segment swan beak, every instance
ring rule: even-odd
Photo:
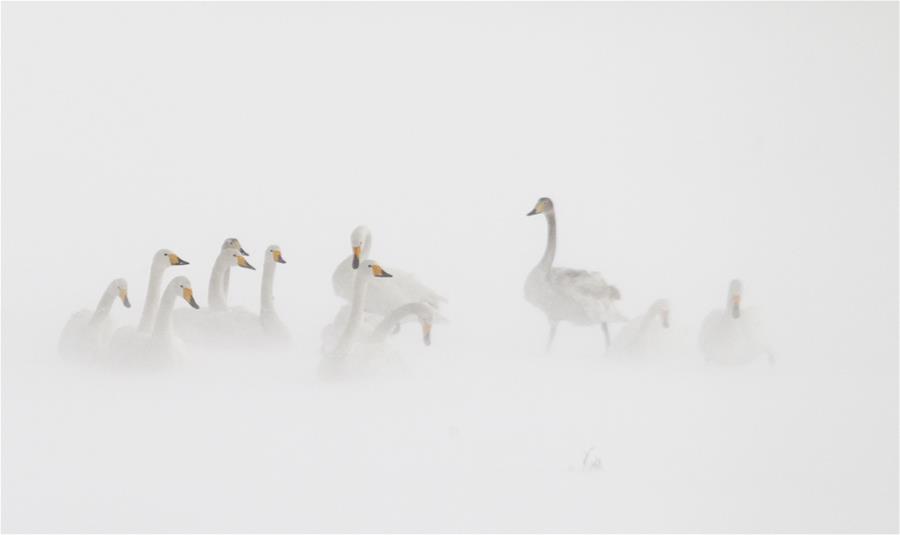
[[[380,265],[374,264],[372,267],[373,276],[383,278],[389,278],[393,276],[382,269]]]
[[[192,289],[190,288],[183,288],[183,298],[195,309],[199,309],[199,306],[195,300],[193,296]]]
[[[530,212],[526,214],[526,216],[530,216],[539,214],[544,212],[545,210],[545,203],[541,199]]]
[[[249,252],[248,254],[242,247],[239,247],[239,252],[243,255],[245,256],[249,256]]]
[[[280,263],[285,264],[286,262],[283,258],[282,254],[280,250],[277,250],[273,252],[273,258],[276,262]]]
[[[669,311],[667,310],[663,310],[661,314],[662,327],[668,329],[670,325],[669,320]]]
[[[429,323],[422,323],[423,341],[426,346],[431,346],[431,333],[432,325]]]
[[[732,304],[731,311],[732,317],[736,319],[740,317],[740,311],[741,297],[739,295],[732,297]]]
[[[352,267],[354,270],[358,269],[359,265],[361,250],[361,246],[352,246],[353,254]]]
[[[173,265],[187,265],[190,263],[182,259],[177,255],[173,253],[169,255],[170,264]]]
[[[249,263],[244,256],[238,256],[237,259],[238,265],[243,268],[251,269],[252,270],[256,270],[254,269],[256,268],[249,264]]]
[[[119,296],[123,304],[126,308],[130,308],[131,306],[130,302],[127,295],[127,290],[123,289],[119,289]]]

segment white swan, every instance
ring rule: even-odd
[[[224,280],[231,267],[238,266],[246,269],[255,270],[256,268],[251,265],[241,253],[242,249],[225,248],[223,243],[223,247],[218,255],[211,271],[208,294],[209,304],[210,309],[219,311],[227,309],[227,295],[225,291]]]
[[[139,332],[148,333],[151,331],[156,315],[160,297],[160,293],[162,282],[162,277],[166,269],[172,266],[188,265],[189,263],[170,250],[166,249],[161,249],[154,254],[151,264],[148,288],[140,320],[137,329]]]
[[[232,237],[224,240],[222,245],[219,251],[224,251],[228,249],[232,249],[237,251],[244,256],[250,256],[242,247],[238,239]],[[230,271],[226,270],[222,276],[221,286],[222,284],[222,292],[226,300],[229,292],[230,276]]]
[[[175,328],[178,335],[186,341],[208,345],[228,345],[244,336],[246,329],[245,323],[234,318],[242,313],[234,311],[227,306],[226,298],[223,292],[222,283],[225,274],[234,266],[252,270],[256,270],[237,249],[226,248],[221,250],[214,263],[209,282],[208,308],[196,313],[185,310],[175,311]]]
[[[183,276],[177,276],[171,280],[162,294],[152,332],[148,334],[131,330],[118,329],[114,335],[109,348],[109,355],[115,362],[124,363],[161,363],[160,359],[175,357],[180,353],[180,341],[172,334],[172,314],[176,299],[180,297],[195,309],[200,308],[193,296],[192,288],[189,279]]]
[[[442,319],[438,311],[441,305],[446,299],[424,285],[413,275],[390,267],[390,272],[394,274],[392,279],[369,289],[364,311],[384,316],[405,304],[413,302],[422,302],[434,307],[437,319]],[[348,301],[353,301],[355,271],[360,262],[367,259],[372,245],[372,238],[370,230],[366,226],[362,225],[355,228],[351,234],[351,244],[352,254],[339,263],[331,277],[335,294]]]
[[[286,264],[281,248],[277,245],[271,245],[266,249],[261,286],[260,301],[260,311],[259,320],[266,335],[275,338],[285,340],[290,338],[289,331],[278,316],[274,306],[273,290],[275,270],[278,263]]]
[[[86,309],[73,314],[66,324],[60,336],[58,347],[59,353],[67,356],[78,355],[94,355],[106,346],[112,334],[113,325],[109,317],[109,313],[115,299],[119,298],[125,308],[131,308],[127,292],[127,283],[125,279],[115,279],[108,286],[103,293],[95,310],[91,311]]]
[[[544,214],[547,222],[548,234],[544,255],[526,279],[524,290],[526,300],[545,313],[550,324],[550,331],[547,347],[548,351],[555,336],[559,322],[565,321],[578,325],[602,325],[607,347],[610,343],[608,323],[626,320],[616,309],[615,302],[621,298],[617,288],[607,283],[600,273],[553,266],[556,250],[556,220],[553,202],[548,198],[540,198],[532,211],[525,215]]]
[[[741,281],[735,279],[730,282],[725,308],[710,312],[703,323],[699,337],[699,346],[707,361],[725,364],[742,364],[751,362],[762,354],[766,354],[770,364],[774,364],[774,355],[764,336],[758,312],[753,309],[742,309],[742,297],[743,289]]]
[[[326,328],[323,352],[330,357],[343,357],[347,355],[355,342],[363,321],[365,304],[370,280],[374,278],[392,278],[392,274],[387,273],[375,260],[367,259],[362,262],[362,266],[356,272],[353,288],[353,296],[349,311],[345,314],[339,313],[336,319],[329,328]],[[341,333],[338,337],[328,336],[337,332]]]
[[[630,320],[619,332],[614,339],[610,348],[610,352],[636,356],[648,356],[663,349],[666,334],[669,328],[670,308],[668,301],[664,299],[659,299],[650,306],[646,313]]]

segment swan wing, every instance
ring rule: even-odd
[[[393,275],[394,279],[391,283],[395,285],[403,295],[404,304],[411,302],[424,302],[437,309],[443,303],[447,302],[447,299],[422,283],[418,279],[415,275],[405,271],[388,267],[387,271]]]

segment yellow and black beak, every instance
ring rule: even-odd
[[[380,265],[376,264],[372,264],[372,268],[373,276],[381,278],[389,278],[393,276],[382,269]]]
[[[182,259],[177,255],[174,253],[170,253],[169,256],[169,260],[171,265],[187,265],[190,263]]]
[[[249,253],[245,251],[242,247],[239,247],[239,251],[242,255],[247,256],[249,256]]]
[[[183,288],[183,298],[195,309],[199,309],[199,306],[193,297],[193,293],[191,288]]]
[[[119,296],[121,300],[124,307],[129,308],[131,307],[131,305],[127,295],[127,290],[125,289],[119,289]]]
[[[254,267],[250,264],[249,263],[244,256],[238,256],[237,258],[237,262],[240,267],[255,270],[255,267]]]
[[[273,252],[273,258],[276,262],[284,264],[287,262],[284,259],[280,250],[277,250]]]
[[[361,250],[361,246],[353,246],[352,249],[353,253],[352,266],[353,270],[358,269],[360,260]]]
[[[423,341],[426,346],[431,346],[431,331],[432,327],[431,323],[422,323]]]
[[[531,216],[539,214],[544,212],[545,206],[543,201],[539,201],[535,206],[530,212],[525,215],[527,216]]]

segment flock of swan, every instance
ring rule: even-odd
[[[184,352],[184,343],[217,347],[258,346],[289,347],[290,333],[275,309],[273,291],[276,266],[287,263],[280,247],[274,244],[265,249],[258,312],[227,305],[231,268],[255,270],[238,238],[224,240],[211,270],[208,289],[208,306],[202,309],[194,297],[191,280],[178,274],[163,287],[163,278],[167,269],[190,264],[172,251],[164,248],[153,255],[145,300],[138,325],[114,329],[109,312],[117,299],[126,307],[131,307],[126,280],[117,278],[108,285],[94,310],[83,310],[73,315],[64,327],[58,344],[61,354],[88,356],[112,363],[152,365],[169,362]],[[430,345],[432,326],[445,320],[440,310],[446,299],[410,274],[393,268],[387,269],[370,257],[373,236],[368,228],[360,225],[351,232],[351,253],[336,266],[332,278],[333,293],[347,302],[322,332],[323,363],[328,367],[370,359],[384,347],[388,336],[409,322],[420,324],[423,344]],[[601,325],[608,352],[635,355],[653,352],[669,325],[670,304],[665,299],[656,300],[644,314],[629,320],[617,309],[622,294],[597,272],[554,266],[557,236],[555,208],[551,199],[541,198],[527,216],[543,214],[547,224],[547,240],[543,256],[526,278],[524,292],[526,300],[545,314],[549,323],[548,351],[561,322],[584,326]],[[729,286],[725,308],[711,311],[701,327],[698,344],[707,361],[728,364],[747,363],[764,354],[774,363],[773,353],[761,332],[756,311],[742,308],[742,283],[734,279]],[[613,340],[610,335],[610,323],[624,323]],[[192,308],[174,309],[181,299]]]

